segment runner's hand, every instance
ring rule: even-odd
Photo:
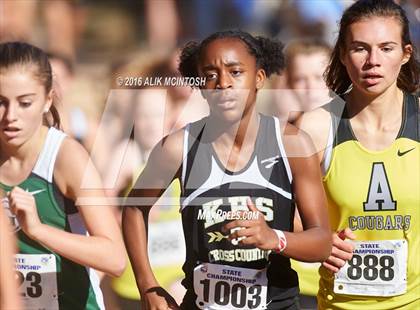
[[[247,204],[249,211],[240,213],[247,219],[237,219],[225,225],[221,231],[225,233],[230,232],[228,238],[234,242],[236,240],[243,245],[251,245],[263,250],[272,250],[278,247],[278,237],[274,230],[270,228],[264,218],[264,215],[257,209],[249,197],[247,200]],[[255,217],[251,215],[257,215]]]
[[[180,310],[180,308],[173,297],[165,290],[161,287],[154,287],[149,289],[141,295],[141,309],[144,310]]]
[[[35,232],[43,225],[40,220],[37,210],[35,200],[32,194],[18,187],[14,187],[12,191],[8,195],[9,204],[11,212],[15,215],[18,221],[21,228],[30,238],[35,239]]]
[[[350,243],[344,240],[347,239],[354,240],[356,237],[352,231],[348,228],[347,228],[337,233],[333,233],[332,239],[333,243],[331,254],[326,261],[323,262],[323,266],[329,270],[335,273],[339,271],[339,269],[343,267],[347,261],[351,259],[353,255],[354,246]]]

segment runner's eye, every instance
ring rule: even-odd
[[[365,51],[366,49],[362,46],[357,46],[353,48],[354,53],[355,52],[359,52],[357,53]]]
[[[32,105],[32,101],[22,101],[19,103],[21,107],[26,108],[31,106]]]
[[[242,71],[240,70],[232,70],[231,72],[232,76],[236,77],[237,76],[241,75],[242,73]]]
[[[206,73],[206,80],[215,80],[217,78],[217,74],[215,73]]]

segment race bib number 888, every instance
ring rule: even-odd
[[[407,281],[406,277],[408,248],[406,240],[382,240],[380,241],[366,241],[354,242],[355,248],[352,259],[348,261],[344,267],[336,274],[334,284],[334,292],[340,294],[374,296],[393,296],[402,294],[406,292]]]

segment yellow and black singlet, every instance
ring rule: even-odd
[[[418,98],[409,94],[404,94],[402,122],[397,138],[389,147],[380,151],[372,151],[364,148],[354,135],[345,107],[342,116],[332,110],[337,109],[331,106],[332,127],[335,131],[329,167],[323,180],[328,199],[328,206],[331,228],[336,231],[349,227],[356,234],[355,249],[352,258],[335,276],[321,266],[320,273],[321,277],[318,298],[319,309],[420,309],[420,142],[420,123]]]

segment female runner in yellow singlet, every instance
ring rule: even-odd
[[[339,96],[328,105],[306,114],[298,120],[298,125],[311,135],[318,148],[327,147],[318,153],[324,172],[324,186],[328,197],[330,221],[334,232],[332,254],[324,263],[320,270],[321,277],[318,304],[320,309],[419,309],[420,305],[419,214],[420,196],[419,99],[414,95],[419,89],[419,66],[410,40],[408,22],[403,9],[390,0],[362,0],[355,3],[346,10],[341,20],[339,34],[326,75],[327,85]],[[351,242],[343,241],[347,238],[355,240]]]

